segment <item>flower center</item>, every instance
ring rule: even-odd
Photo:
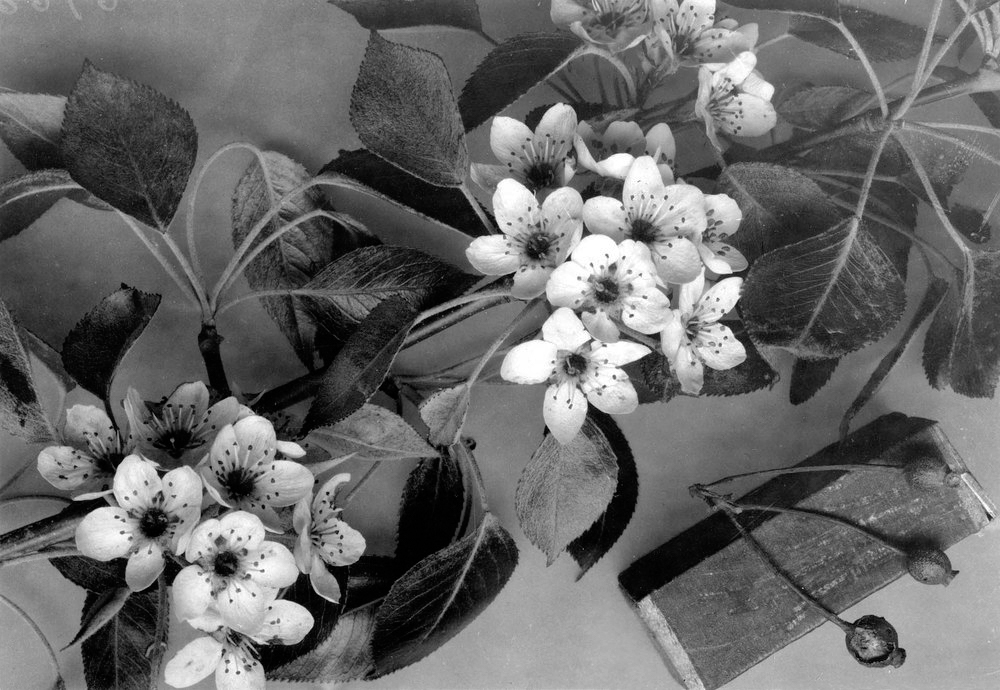
[[[154,539],[164,534],[169,526],[170,520],[167,514],[162,510],[158,508],[150,508],[141,517],[139,523],[139,528],[143,535],[151,539]]]
[[[688,321],[685,328],[685,332],[689,340],[693,340],[697,338],[700,330],[700,326],[699,322],[697,318],[693,318]]]
[[[578,353],[572,353],[567,356],[563,363],[563,370],[568,376],[575,377],[579,376],[586,371],[588,364],[588,359],[584,356]]]
[[[530,259],[536,261],[541,261],[547,257],[553,238],[545,233],[537,232],[529,236],[524,245],[524,253]]]
[[[153,445],[162,450],[175,459],[179,459],[189,447],[193,447],[192,440],[193,435],[189,429],[182,428],[180,429],[171,429],[164,432],[154,441]]]
[[[551,186],[555,178],[555,169],[549,162],[535,162],[526,172],[526,186],[533,191],[536,191]]]
[[[239,563],[239,558],[235,552],[229,551],[223,551],[216,555],[213,566],[214,573],[223,577],[228,577],[233,575],[237,572]]]
[[[106,473],[113,476],[118,466],[125,457],[123,453],[117,452],[108,452],[99,454],[95,456],[95,464],[99,472]]]
[[[252,496],[256,485],[255,475],[244,467],[232,469],[220,482],[228,492],[231,498],[237,500]]]
[[[635,241],[645,243],[653,243],[658,239],[659,233],[659,228],[645,218],[640,218],[633,221],[627,237]]]
[[[594,287],[594,299],[597,303],[604,304],[612,304],[618,300],[620,292],[620,287],[616,280],[609,276],[592,279]]]

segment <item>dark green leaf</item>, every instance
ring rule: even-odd
[[[131,594],[117,614],[103,627],[92,634],[82,645],[82,653],[85,677],[88,688],[114,688],[118,690],[148,690],[155,685],[159,676],[162,657],[159,644],[166,640],[156,638],[159,603],[158,591],[154,588],[149,590]],[[93,592],[87,594],[84,611],[90,609],[101,595]],[[168,615],[164,609],[159,615]],[[147,657],[149,649],[155,650]]]
[[[1000,250],[972,252],[971,269],[964,272],[961,284],[950,287],[928,330],[924,347],[923,360],[924,368],[931,385],[938,389],[949,387],[956,392],[969,397],[993,397],[1000,372]]]
[[[402,496],[397,537],[396,558],[402,567],[407,569],[424,558],[448,546],[456,538],[467,503],[467,494],[465,490],[461,468],[455,457],[447,452],[442,452],[439,457],[423,459],[409,475]]]
[[[841,10],[841,21],[854,36],[870,60],[878,62],[897,61],[916,57],[920,53],[924,39],[925,29],[875,12],[857,7],[843,6]],[[851,58],[858,59],[854,49],[837,27],[825,20],[806,16],[796,16],[790,20],[789,33],[802,40]]]
[[[63,363],[67,372],[84,388],[104,400],[108,400],[112,379],[120,362],[152,318],[161,300],[161,295],[146,293],[123,285],[120,289],[106,297],[77,323],[65,339],[62,350]]]
[[[815,86],[806,84],[799,88],[783,93],[781,98],[775,105],[777,111],[787,121],[797,127],[809,130],[820,130],[829,128],[841,122],[858,107],[869,99],[869,93],[847,86]]]
[[[814,147],[802,155],[795,164],[810,168],[837,169],[861,174],[865,173],[872,155],[881,137],[881,133],[864,131],[846,134]],[[895,140],[889,140],[885,146],[876,169],[878,175],[897,177],[905,173],[909,165],[902,149]]]
[[[299,225],[271,244],[249,264],[245,273],[248,282],[254,290],[279,289],[295,289],[303,286],[325,266],[350,250],[379,243],[364,227],[350,221],[348,217],[338,214],[342,223],[326,217],[315,217]],[[232,201],[233,243],[238,247],[257,223],[285,196],[310,178],[304,166],[279,153],[266,151],[261,154],[266,174],[257,158],[249,166],[237,185]],[[263,307],[279,327],[305,366],[310,369],[314,368],[315,325],[297,297],[265,297]],[[333,213],[321,191],[312,188],[284,202],[278,214],[267,226],[252,246],[256,246],[283,226],[308,213],[323,210]]]
[[[736,7],[755,10],[763,10],[816,15],[836,20],[840,18],[840,0],[725,0],[726,4]]]
[[[740,207],[744,217],[739,230],[731,239],[732,243],[752,262],[762,255],[781,247],[821,233],[842,219],[843,213],[827,198],[827,194],[814,182],[800,173],[785,167],[763,163],[739,163],[727,167],[719,178],[720,191],[732,197]]]
[[[353,15],[362,27],[371,30],[380,30],[404,28],[420,26],[448,26],[477,32],[481,31],[481,21],[476,0],[329,0],[330,3]]]
[[[0,185],[0,242],[13,237],[32,224],[62,198],[68,198],[80,202],[90,198],[90,194],[72,179],[65,170],[41,170],[5,180]]]
[[[390,368],[419,312],[403,299],[393,298],[381,303],[374,308],[358,329],[347,341],[323,375],[317,394],[304,421],[303,430],[310,431],[321,426],[335,424],[360,409],[378,389]]]
[[[903,283],[894,267],[865,228],[852,219],[847,219],[823,233],[775,250],[758,259],[750,269],[742,292],[743,319],[752,338],[760,344],[784,348],[805,359],[830,359],[852,352],[884,336],[900,319],[906,305]]]
[[[463,184],[469,167],[464,131],[447,70],[442,60],[431,52],[387,41],[373,31],[352,94],[350,112],[351,121],[361,140],[369,150],[409,173],[433,185],[458,187]]]
[[[18,334],[18,328],[4,303],[0,299],[0,385],[0,427],[30,443],[55,441],[56,435],[45,415],[36,390],[27,355]]]
[[[471,130],[485,122],[521,97],[533,87],[564,67],[574,56],[574,52],[581,48],[579,39],[571,34],[559,32],[521,34],[508,39],[495,48],[481,61],[464,86],[457,102],[465,128]]]
[[[66,579],[93,594],[98,594],[122,586],[125,582],[125,575],[126,559],[118,559],[102,562],[86,557],[78,556],[52,558],[50,562]]]
[[[63,650],[86,640],[108,623],[121,611],[131,593],[129,587],[117,587],[101,593],[86,606],[82,617],[80,629],[74,638],[65,646]]]
[[[100,199],[151,226],[165,231],[178,207],[197,154],[197,133],[190,117],[184,109],[152,88],[97,69],[88,60],[67,102],[62,133],[62,152],[72,178]]]
[[[439,454],[405,421],[394,413],[380,406],[365,404],[359,410],[332,426],[326,426],[315,429],[305,439],[306,447],[317,446],[333,457],[339,457],[353,453],[356,458],[375,461],[435,457]]]
[[[952,224],[966,239],[976,244],[984,244],[990,241],[992,234],[992,230],[988,220],[982,211],[963,204],[952,204],[947,213],[949,219]]]
[[[66,392],[73,390],[76,386],[76,382],[66,371],[63,365],[61,353],[40,337],[25,327],[18,325],[18,335],[26,352],[35,357],[56,377]]]
[[[389,163],[364,149],[351,151],[340,150],[339,156],[324,167],[320,174],[331,172],[345,175],[359,181],[404,205],[472,236],[484,235],[487,231],[465,194],[457,189],[432,185]]]
[[[579,579],[608,552],[623,533],[630,521],[635,509],[638,497],[638,475],[634,457],[626,439],[611,416],[590,406],[588,416],[602,434],[614,452],[618,468],[616,489],[612,498],[603,514],[581,535],[568,544],[566,550],[580,567]]]
[[[314,625],[300,642],[290,645],[263,645],[258,648],[261,655],[261,662],[266,671],[292,662],[317,648],[334,631],[343,610],[345,597],[338,603],[331,602],[318,595],[314,590],[308,575],[300,574],[296,582],[285,590],[281,597],[306,608],[313,615]],[[331,570],[337,578],[342,591],[346,589],[347,577],[347,568],[336,568]],[[318,567],[314,562],[313,567]]]
[[[928,285],[923,297],[906,330],[894,346],[882,359],[852,403],[843,416],[840,426],[840,438],[845,439],[850,430],[850,423],[859,411],[871,400],[902,356],[906,348],[923,322],[931,316],[941,303],[948,290],[948,282],[934,276]]]
[[[424,400],[418,408],[422,419],[428,428],[428,440],[433,444],[439,446],[448,446],[460,441],[461,434],[468,412],[470,403],[471,387],[466,381],[453,387],[439,390]]]
[[[475,532],[446,548],[424,559],[404,574],[394,585],[379,609],[376,616],[372,647],[376,676],[385,675],[422,659],[456,635],[492,602],[512,575],[518,559],[517,548],[512,538],[492,514],[487,513]]]
[[[545,552],[549,566],[575,540],[591,527],[607,509],[616,489],[618,472],[616,453],[600,427],[591,419],[587,419],[577,436],[569,444],[560,444],[551,433],[546,435],[524,469],[517,486],[515,497],[515,507],[522,529],[534,545]]]
[[[0,94],[0,137],[17,159],[29,170],[39,170],[51,168],[62,168],[64,164],[60,148],[61,130],[66,98],[61,96],[9,92]]]
[[[377,305],[389,298],[401,298],[416,309],[424,309],[450,298],[471,285],[476,279],[445,262],[415,249],[392,246],[378,246],[359,249],[349,253],[329,264],[306,285],[305,289],[322,291],[322,295],[308,298],[309,307],[318,325],[336,339],[345,339],[368,315]]]
[[[799,405],[809,400],[827,384],[840,361],[839,359],[818,359],[814,360],[796,359],[793,366],[790,382],[789,399],[793,405]]]
[[[700,395],[715,396],[728,396],[746,394],[772,386],[778,381],[778,374],[767,360],[763,357],[749,337],[741,323],[727,322],[736,337],[744,346],[747,356],[745,361],[736,367],[726,370],[704,369],[704,383]],[[667,402],[682,393],[678,379],[671,370],[667,359],[660,352],[655,352],[637,361],[624,367],[635,385],[640,403]]]
[[[364,678],[374,672],[371,650],[371,640],[374,629],[376,609],[370,606],[343,614],[339,619],[332,633],[312,651],[281,667],[268,671],[268,677],[273,680],[297,682],[342,683]]]
[[[902,129],[895,132],[893,136],[907,144],[916,155],[931,181],[935,193],[945,205],[953,190],[965,174],[972,161],[972,154],[949,141],[943,140],[922,131],[910,129]],[[901,177],[901,182],[913,192],[925,200],[929,201],[927,193],[908,158],[904,158],[905,162],[904,173]]]
[[[995,128],[1000,128],[1000,95],[996,92],[982,92],[970,94],[970,97],[990,123]]]

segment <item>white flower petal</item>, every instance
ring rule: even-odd
[[[132,510],[138,510],[146,507],[161,490],[161,481],[154,464],[137,455],[130,455],[123,460],[116,470],[113,485],[113,489],[115,497],[121,507]]]
[[[605,271],[610,264],[618,260],[618,244],[610,237],[600,234],[595,234],[583,238],[571,254],[572,261],[583,267],[591,273],[599,273]]]
[[[553,435],[560,443],[565,444],[570,443],[576,436],[584,422],[587,410],[587,399],[579,389],[574,382],[565,382],[559,385],[550,386],[546,392],[543,407],[543,417],[546,424]]]
[[[164,666],[164,680],[168,685],[178,688],[185,688],[195,684],[207,677],[213,672],[221,661],[223,654],[223,644],[211,637],[202,636],[188,643]]]
[[[148,541],[133,554],[128,559],[125,576],[128,587],[133,591],[142,591],[151,585],[163,569],[165,564],[162,548],[154,542]]]
[[[215,540],[221,533],[220,523],[219,519],[209,519],[202,522],[195,527],[191,534],[187,549],[185,551],[185,558],[190,562],[194,562],[216,552]]]
[[[604,159],[598,164],[596,172],[603,177],[615,179],[624,180],[636,159],[632,154],[626,153],[616,153]]]
[[[337,494],[341,486],[349,482],[352,476],[348,473],[339,473],[327,479],[317,492],[312,504],[312,512],[314,521],[320,521],[335,513],[334,504]]]
[[[514,272],[522,263],[522,257],[515,247],[510,238],[505,235],[489,235],[474,239],[466,250],[466,256],[473,268],[486,275],[504,275]]]
[[[286,458],[296,459],[304,457],[306,454],[306,450],[297,443],[289,441],[284,441],[279,439],[275,443],[276,450]]]
[[[676,357],[671,363],[674,367],[676,375],[680,383],[683,392],[694,395],[698,395],[702,389],[704,377],[703,364],[695,354],[693,349],[689,343],[686,341],[681,344]]]
[[[213,600],[212,593],[212,577],[210,573],[197,565],[191,565],[182,569],[175,577],[172,584],[172,590],[174,599],[173,606],[174,611],[179,619],[186,620],[202,616],[211,604]]]
[[[299,643],[311,629],[314,623],[314,619],[312,615],[304,606],[288,600],[279,599],[271,602],[268,608],[264,623],[258,632],[252,637],[261,643],[278,643],[287,645]]]
[[[514,274],[511,295],[516,298],[528,300],[539,296],[545,291],[547,282],[552,272],[552,268],[529,264],[521,266]]]
[[[470,175],[473,182],[489,193],[494,193],[500,181],[512,177],[511,169],[504,165],[493,165],[477,163],[472,163],[470,167]]]
[[[515,346],[506,355],[501,366],[500,376],[507,381],[522,384],[536,384],[546,382],[554,372],[557,348],[554,344],[540,340],[533,340]]]
[[[221,615],[227,626],[246,632],[256,631],[262,625],[267,609],[267,605],[263,590],[254,580],[243,580],[229,579],[224,589],[217,594],[215,601]]]
[[[75,405],[67,410],[64,433],[67,442],[79,448],[89,448],[96,455],[117,447],[118,437],[113,424],[105,411],[97,407],[89,405]]]
[[[189,467],[182,467],[167,472],[162,479],[163,509],[168,513],[178,516],[185,525],[198,520],[201,513],[203,484],[199,475]]]
[[[591,360],[602,366],[618,367],[638,360],[650,353],[650,348],[645,345],[630,341],[622,340],[616,343],[606,343],[594,348],[591,354]]]
[[[734,308],[739,298],[743,281],[742,278],[735,277],[724,279],[713,286],[703,294],[693,312],[701,323],[715,323]]]
[[[591,273],[575,262],[571,261],[558,266],[550,275],[545,286],[545,291],[548,301],[555,306],[577,308],[583,305],[590,285],[587,280]]]
[[[264,670],[259,661],[240,650],[235,650],[231,647],[226,646],[221,662],[217,665],[215,677],[216,690],[266,690],[266,678]]]
[[[99,473],[92,458],[81,450],[68,446],[49,446],[40,452],[37,461],[37,468],[41,475],[55,488],[63,490],[73,490],[79,488],[88,480],[101,474],[109,485],[112,476]]]
[[[520,160],[525,146],[533,140],[533,133],[524,123],[512,118],[504,116],[495,116],[492,121],[490,133],[490,146],[497,159],[504,166]]]
[[[664,282],[678,284],[690,283],[704,270],[700,252],[693,242],[683,237],[678,237],[663,242],[659,242],[652,248],[658,274]]]
[[[209,392],[205,384],[200,381],[180,384],[168,397],[165,403],[165,407],[172,406],[181,409],[188,409],[192,410],[194,418],[199,419],[204,415],[208,408]]]
[[[542,217],[550,224],[569,218],[576,219],[581,219],[584,202],[579,192],[571,187],[561,187],[547,196],[541,206]]]
[[[655,161],[651,156],[641,156],[635,160],[625,179],[623,190],[623,203],[629,211],[629,216],[634,220],[643,216],[643,209],[656,208],[648,203],[649,200],[662,198],[664,191],[662,177]]]
[[[288,460],[279,460],[271,463],[257,480],[264,502],[275,507],[281,507],[293,505],[301,499],[309,496],[315,480],[308,468],[296,462]]]
[[[703,325],[700,329],[693,345],[705,365],[716,370],[725,370],[740,365],[746,358],[745,346],[735,337],[729,327],[719,323]]]
[[[698,245],[698,249],[705,267],[710,271],[718,275],[727,275],[733,272],[733,269],[728,262],[716,255],[708,243],[703,243]]]
[[[299,572],[292,554],[284,545],[270,541],[262,543],[259,550],[253,551],[247,558],[247,572],[251,574],[253,580],[265,587],[281,588],[293,584],[297,578]]]
[[[263,526],[259,518],[252,514],[242,511],[228,512],[219,520],[218,533],[222,536],[232,545],[237,545],[252,550],[259,548],[263,541],[265,534]]]
[[[677,358],[679,349],[683,343],[687,341],[684,325],[677,310],[672,310],[672,317],[661,332],[660,336],[661,342],[661,349],[663,353],[669,360],[673,361]]]
[[[539,210],[538,202],[533,194],[521,183],[512,179],[505,179],[500,182],[493,197],[493,209],[498,228],[506,234],[519,234],[525,231],[526,226],[534,222]]]
[[[716,125],[719,130],[731,135],[748,137],[759,136],[768,132],[776,125],[777,116],[773,105],[768,101],[750,94],[739,94],[734,97],[734,104],[731,108],[732,112],[730,117],[724,117],[720,120],[716,120]]]
[[[229,396],[213,405],[207,410],[199,421],[197,429],[197,437],[204,440],[214,436],[224,426],[235,423],[240,417],[241,405],[235,397]]]
[[[270,421],[263,417],[254,415],[237,421],[233,426],[234,433],[241,452],[246,453],[247,457],[245,464],[249,466],[256,461],[262,460],[266,462],[273,458],[276,441],[275,431]]]
[[[319,556],[314,554],[313,561],[309,573],[311,586],[317,594],[328,601],[335,603],[339,603],[341,596],[341,588],[335,577],[327,568],[325,563]]]
[[[560,307],[554,311],[542,325],[542,335],[544,340],[555,345],[558,349],[574,351],[592,339],[581,321],[571,309]]]
[[[651,128],[645,135],[645,154],[652,157],[657,164],[673,165],[676,152],[676,143],[668,123],[659,123]]]
[[[552,155],[550,160],[562,158],[572,143],[577,127],[577,116],[574,109],[566,104],[560,103],[552,106],[544,113],[534,133],[535,151],[551,151]]]
[[[706,226],[706,214],[705,195],[696,186],[687,184],[672,184],[664,187],[663,192],[663,202],[657,216],[656,225],[673,235],[695,236],[703,232]]]
[[[638,406],[637,394],[626,373],[620,369],[609,367],[601,367],[592,378],[592,385],[586,396],[588,401],[600,410],[609,414],[627,414],[633,412]]]
[[[623,300],[622,320],[625,325],[634,330],[644,334],[658,333],[664,328],[671,317],[670,302],[666,296],[653,286],[651,289],[638,292]]]
[[[138,529],[138,520],[128,517],[128,513],[124,508],[102,507],[89,512],[77,527],[75,534],[76,545],[82,554],[100,561],[106,561],[126,555],[133,546]]]
[[[328,563],[335,566],[346,566],[357,562],[366,549],[366,542],[362,534],[341,520],[335,520],[318,527],[318,535],[321,541],[320,552],[321,557]]]
[[[624,206],[619,200],[604,196],[599,196],[586,200],[583,209],[583,221],[589,231],[596,234],[606,235],[619,242],[624,238],[628,223],[628,216]]]
[[[710,194],[703,197],[705,207],[706,225],[706,231],[712,233],[719,238],[727,237],[737,232],[742,219],[742,213],[736,201],[726,194]]]
[[[593,312],[583,312],[580,318],[586,328],[595,340],[601,341],[607,343],[613,343],[617,342],[620,336],[619,328],[615,324],[607,313],[603,309],[599,309]]]

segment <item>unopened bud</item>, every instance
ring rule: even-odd
[[[906,565],[909,572],[914,579],[925,584],[934,585],[940,584],[947,586],[958,572],[952,569],[950,561],[946,554],[940,549],[922,547],[908,552]]]
[[[867,667],[877,668],[890,666],[899,667],[904,663],[906,656],[905,650],[898,646],[898,636],[892,625],[886,619],[873,615],[867,615],[852,623],[853,630],[846,635],[846,646],[854,658],[861,664]]]

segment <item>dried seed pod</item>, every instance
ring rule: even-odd
[[[906,656],[905,650],[898,646],[898,636],[892,625],[886,619],[873,615],[866,615],[854,622],[852,631],[846,635],[846,645],[848,650],[859,663],[867,667],[876,668],[891,666],[898,667],[904,663]]]
[[[909,573],[916,580],[925,584],[934,585],[940,584],[947,586],[958,572],[952,569],[950,561],[946,554],[941,549],[922,547],[908,552],[906,565]]]

